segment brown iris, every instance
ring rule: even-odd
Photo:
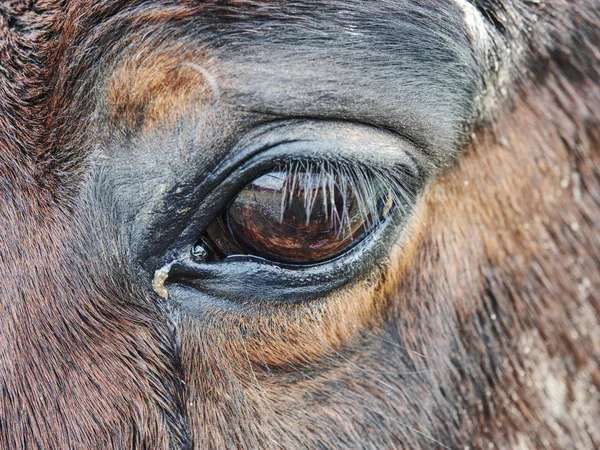
[[[256,179],[245,187],[231,203],[222,217],[208,228],[199,243],[216,261],[233,254],[252,254],[277,262],[295,264],[309,264],[331,259],[341,254],[363,238],[389,211],[392,203],[390,197],[375,179],[357,179],[357,174],[326,169],[321,167],[289,165],[282,169],[275,170]]]

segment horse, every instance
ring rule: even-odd
[[[600,9],[596,1],[410,0],[359,2],[347,0],[11,0],[0,2],[0,449],[334,449],[591,449],[600,447],[600,318],[598,225],[600,221]]]

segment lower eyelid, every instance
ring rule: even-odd
[[[388,219],[363,241],[343,255],[330,261],[318,263],[312,266],[275,264],[260,258],[245,256],[230,258],[224,263],[199,263],[191,260],[185,251],[180,255],[175,255],[175,260],[169,265],[167,282],[165,286],[170,296],[171,286],[181,284],[197,291],[201,296],[187,295],[183,306],[193,308],[197,302],[207,304],[225,302],[232,305],[255,301],[274,304],[287,303],[302,303],[324,298],[331,293],[344,287],[353,280],[359,280],[363,275],[376,267],[373,261],[377,260],[381,262],[389,250],[389,239],[396,228],[393,222]]]

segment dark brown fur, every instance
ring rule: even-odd
[[[342,294],[299,310],[290,305],[265,315],[257,305],[230,314],[214,308],[201,320],[183,315],[176,325],[143,286],[137,286],[118,227],[78,195],[89,170],[86,141],[98,103],[108,103],[107,122],[124,135],[174,123],[195,94],[207,102],[212,94],[198,74],[176,65],[192,52],[211,67],[210,48],[191,49],[172,35],[168,53],[141,48],[138,60],[122,49],[133,42],[140,23],[159,33],[165,23],[191,20],[208,6],[191,2],[137,6],[138,1],[47,1],[0,1],[0,449],[137,448],[441,448],[559,449],[600,447],[600,298],[599,294],[600,154],[599,12],[594,0],[575,5],[560,0],[514,6],[511,2],[479,2],[519,52],[505,57],[511,67],[507,78],[486,77],[494,108],[482,107],[463,150],[430,185],[417,207],[424,223],[415,218],[387,270]],[[399,348],[398,344],[425,354],[426,358]]]

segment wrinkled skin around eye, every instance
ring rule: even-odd
[[[259,177],[243,189],[229,207],[227,214],[228,227],[235,238],[248,252],[276,261],[288,263],[315,263],[338,256],[366,235],[379,221],[379,217],[373,219],[368,211],[377,212],[377,206],[384,204],[384,194],[380,191],[362,195],[351,183],[325,182],[323,178],[312,172],[292,172],[274,171]]]

